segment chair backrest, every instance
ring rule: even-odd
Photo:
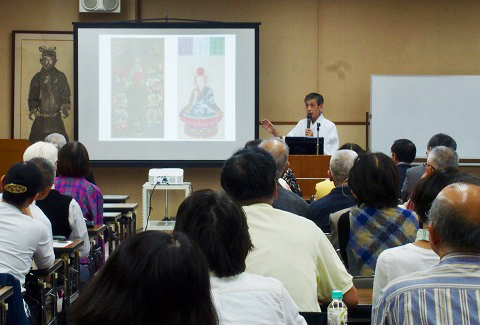
[[[327,313],[325,312],[299,312],[299,314],[303,316],[305,320],[308,325],[327,325]]]
[[[374,276],[354,276],[353,278],[353,282],[354,286],[358,289],[372,289],[373,287]]]
[[[4,301],[8,304],[8,320],[7,324],[14,325],[30,325],[30,323],[26,316],[24,307],[22,294],[19,280],[14,277],[13,275],[4,273],[0,273],[0,285],[13,286],[13,294]]]
[[[331,230],[330,236],[330,240],[335,249],[339,249],[338,236],[338,220],[342,214],[346,212],[351,210],[351,206],[350,208],[346,208],[331,214],[330,214],[329,218]]]

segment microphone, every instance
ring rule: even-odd
[[[312,114],[307,114],[307,129],[309,129],[312,122]]]

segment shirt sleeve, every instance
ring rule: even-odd
[[[72,230],[69,237],[70,240],[81,239],[83,240],[83,244],[80,249],[80,257],[88,257],[90,249],[90,245],[88,233],[84,217],[81,209],[79,205],[75,199],[72,199],[69,206],[69,223]]]
[[[306,125],[304,125],[303,120],[300,120],[297,124],[287,135],[287,137],[300,137],[305,136]]]
[[[372,305],[374,305],[377,300],[382,294],[384,289],[388,283],[388,269],[387,256],[384,251],[378,257],[376,266],[373,286]]]
[[[373,303],[371,324],[374,325],[381,325],[392,324],[389,320],[390,307],[386,302],[385,296],[383,295],[379,297],[379,298],[375,304],[374,305]]]
[[[348,272],[328,239],[320,229],[320,238],[318,242],[319,246],[319,253],[317,257],[318,272],[317,277],[317,293],[319,301],[325,303],[331,301],[331,296],[332,290],[341,290],[344,294],[353,287],[353,278]]]
[[[287,290],[286,290],[284,286],[282,289],[283,303],[284,310],[286,323],[288,325],[307,325],[306,321],[305,321],[304,317],[299,314],[299,309],[298,307],[293,300]]]
[[[325,139],[324,146],[324,154],[328,155],[332,155],[338,148],[339,146],[339,142],[337,130],[335,124],[332,123],[332,124],[324,138]]]
[[[40,269],[48,268],[54,261],[55,258],[53,248],[53,244],[50,238],[47,230],[45,226],[39,222],[41,233],[39,237],[39,241],[36,249],[33,256],[36,266]]]

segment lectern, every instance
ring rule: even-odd
[[[327,155],[289,155],[289,159],[290,167],[296,175],[298,183],[302,191],[303,197],[308,200],[315,192],[315,184],[328,178],[328,174],[329,164],[331,156]]]
[[[5,175],[9,168],[15,163],[23,161],[23,154],[27,147],[31,144],[28,140],[22,139],[0,139],[0,176]]]

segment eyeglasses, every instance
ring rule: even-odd
[[[429,164],[426,163],[426,162],[424,163],[423,164],[424,167],[429,167],[434,171],[437,169],[433,166]]]

